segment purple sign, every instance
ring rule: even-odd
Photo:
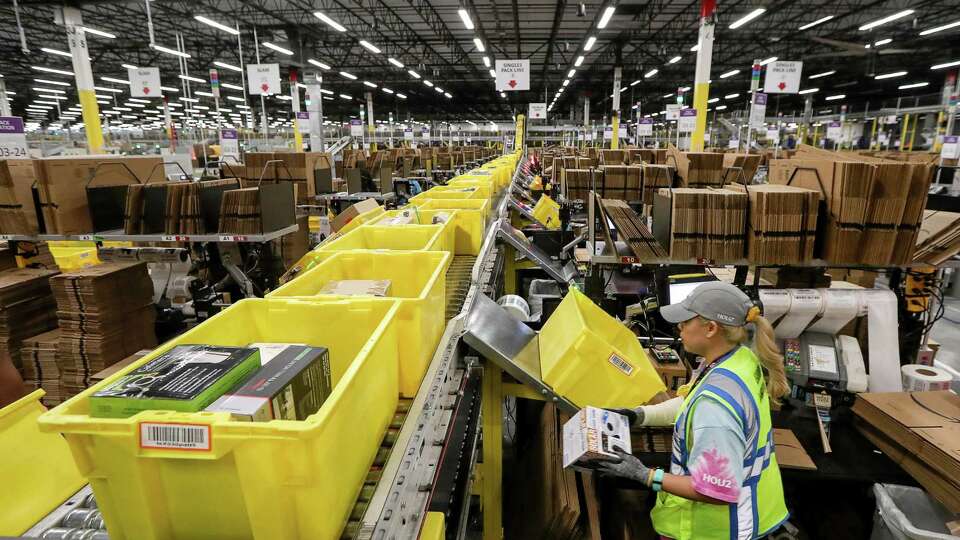
[[[309,113],[307,112],[297,112],[295,117],[299,120],[309,120]]]
[[[767,103],[768,95],[764,93],[757,93],[755,97],[755,101],[754,103],[758,105],[766,105]]]
[[[959,136],[945,136],[943,140],[944,143],[949,144],[953,144],[957,143],[960,138],[957,137]]]
[[[654,122],[655,121],[651,118],[641,118],[638,123],[641,124],[653,124]]]
[[[680,112],[680,116],[683,117],[696,117],[697,113],[697,110],[692,108],[688,108],[686,109],[682,109]]]
[[[350,122],[351,126],[360,126],[362,125],[361,120],[357,119],[351,119]]]
[[[221,139],[238,139],[237,130],[233,129],[221,129]]]
[[[839,128],[842,126],[841,122],[833,121],[835,122],[830,122],[828,125],[828,127],[835,128]]]
[[[24,134],[24,126],[23,119],[19,117],[10,116],[12,117],[0,117],[0,133],[5,134]]]

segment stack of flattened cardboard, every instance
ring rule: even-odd
[[[944,262],[960,252],[960,214],[941,211],[925,210],[922,223],[919,228],[919,235],[917,239],[916,251],[913,256],[913,261],[927,263],[935,265]]]
[[[35,179],[33,162],[29,160],[0,160],[0,234],[14,234],[31,235],[39,233],[37,212],[32,192],[32,187]]]
[[[763,157],[759,154],[725,153],[723,155],[724,176],[726,183],[735,182],[751,184]]]
[[[656,241],[644,222],[628,204],[621,200],[603,199],[601,207],[604,213],[612,220],[618,231],[619,239],[626,243],[640,261],[649,261],[666,258],[667,254],[663,247]]]
[[[859,418],[856,426],[868,439],[915,478],[927,491],[953,512],[960,512],[960,397],[950,391],[927,392],[866,393],[858,394],[852,410]]]
[[[818,233],[822,238],[822,252],[814,255],[831,262],[852,264],[861,262],[862,241],[870,203],[869,199],[874,189],[874,168],[865,162],[827,159],[798,159],[771,160],[769,171],[769,180],[771,184],[789,185],[819,191],[826,204],[822,226]]]
[[[59,404],[63,400],[60,391],[60,374],[56,359],[60,332],[58,328],[22,340],[21,357],[24,382],[30,389],[41,388],[47,393],[42,399],[43,403],[49,407]]]
[[[156,340],[154,328],[153,285],[144,263],[115,263],[111,262],[54,277],[50,280],[56,302],[61,336],[58,347],[57,361],[61,376],[61,388],[64,398],[71,397],[89,386],[91,375],[141,349],[156,346]]]
[[[820,193],[817,191],[789,186],[768,184],[747,186],[740,184],[732,184],[727,187],[732,190],[744,192],[748,195],[749,207],[749,219],[747,235],[747,258],[750,262],[758,264],[792,264],[809,261],[813,258]]]
[[[662,246],[668,247],[671,259],[681,260],[701,258],[717,261],[736,261],[744,259],[744,251],[747,207],[747,194],[729,189],[709,189],[675,188],[671,189],[660,189],[655,195],[653,209],[654,236]]]
[[[594,169],[589,170],[579,169],[564,169],[561,173],[561,184],[566,186],[567,199],[585,201],[589,200],[589,191],[595,187],[598,191],[603,187],[604,180],[602,171]]]
[[[654,193],[661,188],[669,188],[673,187],[673,180],[675,173],[674,167],[668,165],[646,164],[643,167],[642,182],[643,186],[642,201],[644,205],[652,205],[653,201]]]
[[[11,269],[0,272],[0,359],[5,359],[19,367],[21,363],[20,349],[25,338],[56,328],[56,305],[51,290],[49,280],[57,271],[37,269]]]
[[[675,166],[681,186],[693,188],[704,187],[720,187],[723,182],[723,154],[704,152],[699,153],[689,152],[683,152],[671,145],[667,149],[666,164]]]
[[[34,160],[38,196],[46,232],[52,234],[85,234],[94,232],[88,203],[87,186],[94,187],[125,185],[162,179],[164,172],[160,156],[71,156],[45,158]]]
[[[599,162],[601,166],[621,165],[625,164],[627,158],[625,150],[620,150],[604,149],[600,151],[600,157]]]
[[[605,165],[603,168],[603,181],[600,193],[604,198],[617,199],[628,201],[640,201],[642,196],[641,187],[642,168],[638,166],[612,165]]]

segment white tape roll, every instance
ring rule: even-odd
[[[901,367],[903,391],[925,391],[948,390],[952,382],[952,376],[946,371],[936,367],[915,364],[907,365]]]
[[[528,304],[522,297],[515,295],[504,295],[496,302],[514,318],[521,322],[526,322],[530,316],[530,312]]]

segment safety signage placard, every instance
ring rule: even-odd
[[[547,107],[546,103],[529,103],[529,119],[546,119],[547,111]]]
[[[641,118],[638,123],[638,127],[637,132],[638,136],[644,137],[653,135],[653,119],[649,118]]]
[[[760,129],[764,127],[768,94],[760,93],[756,93],[751,109],[749,121],[750,127],[754,129]]]
[[[677,127],[680,132],[693,132],[696,127],[696,122],[697,110],[692,108],[689,108],[679,111],[679,115]]]
[[[496,86],[496,91],[524,91],[530,89],[530,61],[526,59],[524,60],[495,60]]]
[[[798,93],[799,89],[802,70],[803,61],[774,61],[767,65],[767,69],[764,87],[764,92],[769,93]]]
[[[156,67],[144,67],[146,68],[128,69],[128,75],[130,86],[130,92],[132,97],[144,97],[148,98],[155,97],[161,97],[160,69]]]
[[[842,126],[841,122],[830,122],[827,126],[826,137],[834,141],[839,141],[841,137],[842,130]]]
[[[363,126],[361,120],[357,119],[350,119],[350,135],[355,137],[363,135]]]
[[[272,64],[247,64],[247,77],[249,93],[253,95],[271,95],[280,93],[281,89],[281,82],[279,70],[279,64],[274,63]]]

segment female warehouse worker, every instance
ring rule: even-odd
[[[634,456],[623,454],[620,463],[604,462],[599,465],[599,473],[634,479],[659,492],[651,517],[655,529],[663,537],[676,540],[750,539],[762,537],[776,530],[788,516],[773,447],[770,404],[789,392],[782,360],[774,341],[772,328],[744,293],[731,284],[711,281],[700,285],[680,303],[661,308],[661,314],[667,321],[678,325],[685,350],[704,357],[702,372],[689,386],[685,395],[657,405],[624,410],[634,423],[646,425],[674,425],[670,471],[650,469]],[[748,347],[747,325],[754,325],[754,350]]]

